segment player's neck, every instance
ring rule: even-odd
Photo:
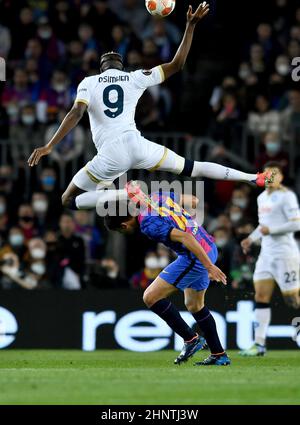
[[[268,194],[270,194],[274,192],[283,188],[283,187],[284,186],[280,185],[276,187],[270,187],[266,189]]]

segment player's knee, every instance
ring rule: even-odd
[[[204,307],[204,303],[201,301],[193,299],[188,299],[186,300],[185,301],[185,305],[187,309],[190,313],[195,313],[199,311]]]
[[[157,300],[154,292],[146,289],[143,295],[143,301],[148,308],[150,308]]]
[[[296,295],[292,296],[284,296],[284,300],[287,306],[291,308],[296,309],[300,308],[300,300],[298,296]]]
[[[255,301],[258,303],[268,303],[270,302],[270,298],[269,294],[267,294],[263,292],[257,291],[255,294]]]

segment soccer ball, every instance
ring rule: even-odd
[[[165,17],[171,14],[174,9],[176,4],[176,0],[145,0],[145,4],[146,8],[151,15]]]

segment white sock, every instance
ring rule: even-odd
[[[270,306],[265,308],[256,308],[255,311],[255,319],[256,321],[254,334],[255,332],[255,343],[262,345],[265,345],[267,330],[271,320],[271,310]]]
[[[124,188],[120,190],[102,190],[86,192],[82,194],[77,196],[75,200],[76,206],[79,209],[90,209],[95,208],[98,202],[104,203],[108,201],[125,200],[129,199],[128,198],[127,192]]]
[[[256,182],[257,174],[250,174],[217,164],[216,163],[195,161],[192,173],[192,177],[205,177],[213,179],[221,180],[238,181],[249,181]]]

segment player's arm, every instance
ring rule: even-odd
[[[54,146],[58,144],[79,122],[87,108],[86,104],[82,102],[75,102],[72,108],[69,112],[65,117],[60,126],[54,135],[51,139],[45,146],[35,149],[29,158],[28,163],[31,167],[38,164],[39,160],[44,156],[50,154]]]
[[[195,28],[196,24],[204,17],[208,14],[209,10],[209,5],[204,2],[198,6],[197,10],[193,14],[192,6],[189,6],[187,14],[187,22],[186,27],[182,41],[172,61],[168,63],[161,65],[164,75],[165,79],[166,79],[183,69],[189,52],[191,47],[192,42]]]
[[[263,233],[261,231],[261,227],[259,226],[257,226],[253,232],[246,238],[241,241],[241,246],[243,250],[243,253],[246,254],[248,253],[250,248],[253,243],[259,240],[263,237]]]
[[[190,252],[192,252],[208,271],[210,279],[218,282],[222,282],[225,286],[227,283],[227,279],[225,274],[217,267],[213,264],[208,256],[202,247],[191,234],[175,229],[174,227],[170,233],[170,237],[171,241],[180,243],[184,245]]]

